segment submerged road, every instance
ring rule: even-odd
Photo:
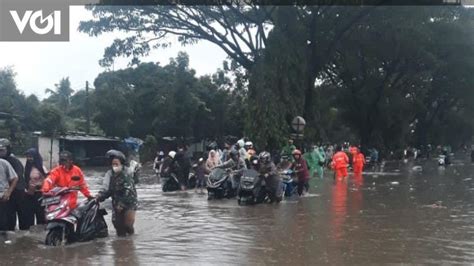
[[[140,204],[136,220],[136,236],[118,239],[110,221],[111,215],[106,216],[111,236],[104,239],[62,247],[45,247],[42,243],[46,234],[43,227],[35,227],[29,232],[18,232],[0,236],[0,265],[54,265],[58,263],[72,265],[131,265],[174,264],[223,265],[276,264],[280,265],[355,264],[359,265],[395,263],[449,263],[474,264],[474,165],[458,159],[451,167],[439,168],[434,162],[410,163],[388,163],[384,169],[368,170],[362,178],[350,178],[344,182],[333,183],[332,178],[311,181],[311,194],[305,198],[285,200],[279,204],[250,206],[238,206],[236,200],[207,201],[206,196],[190,192],[164,193],[152,174],[145,174],[137,188]],[[85,169],[86,178],[92,190],[97,191],[104,169]],[[423,171],[413,167],[419,164],[423,166]],[[110,202],[104,205],[109,208]]]

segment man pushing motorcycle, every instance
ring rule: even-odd
[[[79,167],[73,164],[73,157],[71,152],[67,151],[62,151],[59,155],[59,166],[52,169],[48,176],[44,181],[42,188],[42,192],[46,193],[56,187],[63,187],[70,188],[76,190],[80,190],[83,195],[90,200],[94,199],[89,190],[82,171]],[[69,203],[69,207],[72,209],[75,209],[77,205],[77,191],[72,191],[73,194]]]

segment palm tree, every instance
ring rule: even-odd
[[[59,84],[55,84],[55,90],[47,89],[44,91],[52,95],[47,100],[51,102],[64,111],[67,112],[70,104],[70,100],[71,96],[74,91],[71,87],[70,80],[69,82],[69,77],[60,80]]]

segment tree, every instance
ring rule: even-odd
[[[90,6],[96,19],[80,23],[80,30],[92,36],[96,36],[102,33],[117,30],[128,32],[133,34],[125,39],[117,39],[105,52],[101,65],[110,65],[115,57],[124,55],[132,57],[132,62],[139,62],[139,57],[148,53],[150,49],[168,45],[165,38],[171,34],[179,36],[180,42],[184,45],[194,43],[201,40],[209,41],[217,45],[227,53],[232,59],[243,67],[249,72],[262,71],[261,67],[254,71],[254,68],[262,57],[263,51],[269,44],[268,37],[269,32],[277,30],[281,31],[279,40],[286,38],[285,42],[296,43],[289,37],[295,35],[278,28],[286,28],[286,20],[293,20],[292,24],[299,24],[299,42],[297,46],[301,47],[301,53],[305,55],[305,66],[298,68],[306,72],[298,75],[304,79],[304,103],[302,112],[309,122],[310,126],[317,127],[316,119],[321,116],[314,113],[314,105],[319,104],[314,101],[316,79],[335,53],[334,47],[351,27],[353,23],[366,15],[373,8],[352,8],[304,6],[275,6],[235,5],[231,5],[203,6],[181,6],[177,5],[165,6],[116,7],[104,6]],[[254,89],[265,88],[260,84],[255,84],[249,88],[251,94]],[[290,14],[292,17],[285,17],[280,14]],[[253,79],[251,82],[263,81],[261,79]],[[267,102],[259,102],[258,105],[263,105]],[[262,120],[271,119],[271,117],[266,117]],[[249,121],[251,125],[257,121]],[[253,131],[249,134],[259,134]]]
[[[461,36],[469,36],[464,27],[472,13],[465,9],[459,8],[442,9],[424,8],[416,10],[399,7],[396,13],[392,9],[382,8],[370,14],[367,19],[359,22],[355,30],[349,33],[343,44],[338,45],[336,58],[328,68],[323,79],[331,80],[338,95],[338,106],[341,111],[344,122],[356,130],[363,145],[373,145],[390,148],[399,147],[407,142],[420,145],[427,145],[427,135],[440,110],[449,110],[469,89],[467,88],[468,80],[463,72],[472,70],[470,63],[461,63],[458,58],[469,49],[470,37],[459,42],[460,47],[454,48],[451,39],[445,37],[448,32]],[[410,135],[415,131],[419,138],[415,141]],[[449,80],[449,84],[441,84],[442,80]],[[439,34],[440,29],[448,30],[443,34]],[[453,74],[448,79],[446,74]],[[450,71],[445,67],[449,65]]]
[[[56,107],[52,105],[46,104],[41,106],[39,111],[40,115],[40,128],[45,135],[50,136],[56,136],[60,134],[65,132],[64,117],[62,112]]]
[[[68,77],[61,79],[59,83],[55,85],[55,90],[47,89],[46,88],[45,92],[50,94],[52,95],[45,101],[54,104],[59,108],[67,113],[69,109],[71,98],[72,95],[74,91],[71,87],[71,85]]]
[[[154,63],[143,63],[134,68],[129,68],[113,72],[107,72],[100,74],[94,82],[96,89],[93,96],[98,113],[101,117],[100,121],[96,120],[103,129],[109,128],[106,132],[118,132],[105,121],[113,121],[117,115],[115,111],[108,107],[110,99],[102,95],[106,93],[122,95],[128,104],[121,106],[122,111],[127,109],[127,115],[122,115],[122,118],[127,117],[128,123],[121,132],[143,138],[150,134],[156,137],[173,136],[183,139],[192,138],[198,139],[215,138],[228,134],[242,134],[242,117],[239,118],[235,111],[240,112],[246,108],[241,102],[241,97],[237,95],[238,90],[231,90],[209,76],[196,78],[194,70],[190,69],[188,55],[180,52],[177,57],[170,59],[170,63],[164,67]],[[113,107],[117,103],[114,99]]]

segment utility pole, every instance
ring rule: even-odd
[[[89,83],[90,82],[86,81],[86,100],[85,104],[86,110],[86,133],[89,134],[90,134],[90,114],[89,97]]]

